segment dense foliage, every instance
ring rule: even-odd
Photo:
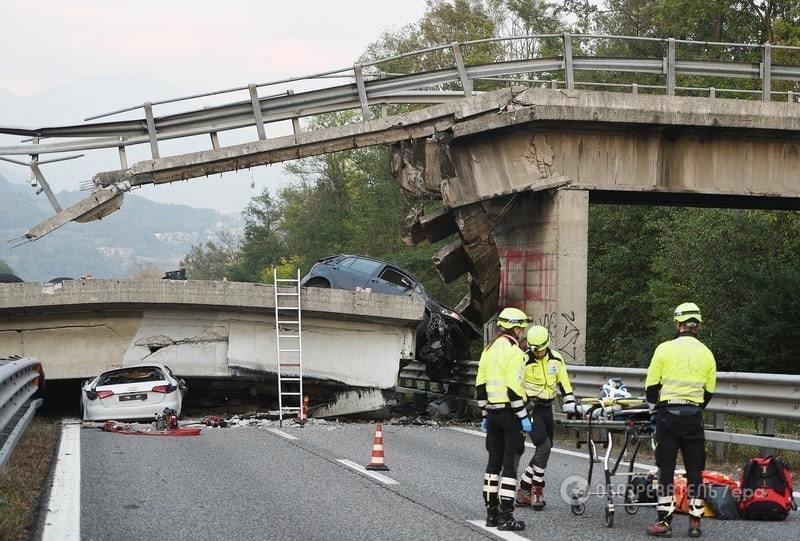
[[[671,336],[670,314],[677,304],[691,300],[701,305],[706,323],[703,337],[717,354],[719,369],[798,373],[800,341],[800,219],[797,212],[593,205],[590,212],[587,360],[591,365],[646,366],[655,344]],[[436,297],[454,305],[466,289],[463,280],[447,288],[438,279],[430,259],[437,247],[425,245],[409,249],[400,242],[402,221],[410,208],[434,204],[406,199],[391,178],[386,148],[369,148],[308,159],[286,167],[299,182],[276,193],[265,192],[253,199],[245,213],[246,229],[240,245],[208,244],[194,247],[185,261],[191,276],[270,281],[273,267],[286,276],[298,267],[305,271],[317,258],[342,252],[361,253],[388,259],[416,274]],[[430,0],[425,14],[417,23],[384,34],[364,52],[364,61],[451,42],[514,34],[582,32],[719,41],[800,45],[800,0],[608,0],[601,4],[584,0],[545,1],[537,0]],[[558,39],[535,42],[522,40],[509,47],[488,43],[463,48],[466,64],[488,62],[509,54],[542,54],[561,48]],[[661,56],[660,45],[600,40],[578,44],[576,51],[613,56],[636,54]],[[381,66],[386,72],[429,69],[453,65],[445,53],[431,53],[421,57],[399,58]],[[681,53],[692,57],[759,62],[748,49],[700,47],[695,51]],[[308,123],[308,129],[360,121],[360,112],[324,116]],[[633,74],[579,73],[582,81],[627,80]],[[677,84],[685,86],[720,86],[716,79],[684,76]],[[726,80],[727,87],[758,90],[758,80]],[[774,52],[773,63],[793,61],[789,52]],[[481,80],[477,89],[491,89],[504,83]],[[798,90],[789,85],[774,85],[775,90]],[[663,76],[652,75],[653,84],[663,84]]]

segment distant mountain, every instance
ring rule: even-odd
[[[0,257],[25,281],[43,281],[62,276],[77,277],[89,273],[95,277],[124,277],[144,266],[153,266],[161,271],[174,270],[193,244],[199,244],[212,239],[221,231],[242,229],[240,216],[224,215],[209,209],[200,209],[179,205],[157,203],[128,193],[121,209],[102,220],[84,224],[70,223],[37,241],[14,248],[11,239],[20,239],[27,229],[53,215],[53,210],[44,194],[35,195],[34,189],[25,184],[12,183],[0,174]],[[56,195],[64,208],[88,194],[80,192],[61,192]]]

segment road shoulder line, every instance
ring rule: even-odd
[[[379,473],[373,471],[367,470],[363,467],[349,460],[345,459],[337,459],[337,463],[338,462],[365,475],[375,479],[385,484],[398,484],[398,481]]]
[[[299,439],[295,436],[291,435],[276,428],[267,428],[266,430],[288,440],[296,440]]]
[[[80,439],[81,423],[63,423],[55,472],[52,483],[42,535],[42,541],[80,541],[80,487],[81,483],[80,460]]]

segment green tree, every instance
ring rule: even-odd
[[[242,214],[245,222],[244,237],[238,257],[229,270],[229,279],[236,281],[257,281],[261,275],[263,269],[278,264],[281,258],[286,255],[284,242],[280,230],[282,213],[280,203],[274,199],[266,188],[260,195],[253,198]]]
[[[12,268],[4,261],[0,259],[0,273],[16,274]]]
[[[211,280],[221,280],[227,277],[230,269],[239,262],[239,247],[240,239],[232,233],[220,233],[216,241],[208,241],[204,244],[198,245],[193,245],[181,263],[181,267],[186,269],[188,279]]]

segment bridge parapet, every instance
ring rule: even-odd
[[[168,364],[176,374],[191,377],[224,378],[277,372],[273,287],[269,285],[230,282],[147,280],[96,280],[69,281],[59,284],[21,283],[0,285],[0,355],[30,355],[40,359],[50,379],[84,378],[112,368],[145,362]],[[304,376],[349,386],[386,389],[395,387],[400,363],[414,358],[416,326],[424,315],[424,303],[417,298],[330,289],[310,288],[302,289]]]

